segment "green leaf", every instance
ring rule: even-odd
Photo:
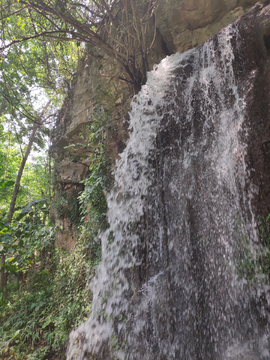
[[[0,189],[13,186],[15,183],[14,181],[10,181],[0,180]]]

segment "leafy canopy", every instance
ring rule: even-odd
[[[153,35],[153,39],[147,39],[147,29],[149,20],[153,17],[156,1],[148,0],[143,1],[125,0],[116,1],[108,0],[87,0],[83,1],[63,0],[22,0],[12,3],[2,0],[1,7],[2,26],[5,30],[0,48],[4,60],[5,50],[17,44],[32,39],[47,39],[47,41],[68,42],[86,43],[96,46],[113,59],[120,65],[119,78],[133,85],[134,89],[138,90],[145,81],[148,68],[147,57],[155,38],[155,29]]]

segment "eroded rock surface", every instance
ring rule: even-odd
[[[89,157],[91,149],[84,147],[74,147],[72,151],[67,147],[73,144],[79,143],[86,146],[85,140],[80,136],[85,132],[87,124],[92,121],[98,103],[106,101],[100,89],[106,90],[110,84],[110,78],[103,76],[107,70],[111,70],[110,61],[99,52],[88,56],[80,65],[69,94],[60,112],[57,125],[54,134],[51,153],[55,159],[57,172],[56,181],[56,199],[58,185],[82,181],[87,172],[83,166],[90,166]],[[160,0],[155,14],[157,30],[152,50],[149,55],[150,69],[164,57],[177,51],[181,53],[202,43],[245,13],[248,7],[252,6],[257,1],[251,0]],[[118,153],[123,151],[128,135],[127,130],[128,126],[127,115],[130,95],[126,92],[124,101],[121,97],[109,117],[111,131],[107,133],[106,144],[113,159],[118,158]],[[78,170],[78,175],[69,173],[72,166]],[[148,36],[152,39],[154,31],[150,26]],[[102,71],[99,70],[102,63],[104,65]],[[69,163],[75,162],[76,166]]]
[[[59,181],[63,183],[79,183],[86,178],[86,176],[88,172],[88,168],[86,165],[79,163],[75,163],[71,161],[65,160],[63,160],[59,165],[58,173],[60,178]]]

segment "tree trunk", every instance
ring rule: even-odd
[[[7,219],[8,223],[11,223],[14,212],[16,201],[20,186],[20,183],[24,168],[29,155],[35,138],[36,133],[38,129],[41,125],[41,123],[36,123],[33,128],[29,141],[25,155],[24,155],[17,175],[15,184],[13,192],[12,199],[10,205]]]
[[[42,123],[41,122],[37,122],[34,126],[31,134],[25,155],[24,155],[17,175],[15,184],[11,201],[7,218],[7,222],[10,224],[12,220],[15,208],[16,201],[20,186],[20,183],[24,168],[32,147],[35,137],[37,130],[38,130]],[[1,254],[1,262],[2,270],[0,273],[0,287],[2,288],[3,294],[2,298],[5,298],[7,294],[7,280],[5,270],[5,254]]]
[[[6,296],[6,288],[7,290],[6,284],[7,286],[6,282],[7,278],[6,280],[6,275],[4,271],[5,261],[5,256],[3,253],[1,256],[1,264],[0,266],[3,267],[2,271],[0,273],[0,287],[1,287],[3,292],[2,297],[3,300]]]

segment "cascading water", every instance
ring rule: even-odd
[[[265,308],[259,305],[260,294],[268,294],[267,277],[256,275],[259,270],[257,260],[261,252],[255,204],[258,192],[257,185],[252,180],[252,169],[247,163],[250,133],[248,117],[249,99],[247,94],[255,83],[249,82],[249,88],[245,93],[245,76],[250,79],[255,65],[249,65],[249,75],[241,75],[246,62],[244,58],[240,67],[235,65],[244,52],[235,45],[242,41],[241,21],[226,29],[197,49],[167,57],[149,74],[147,83],[133,101],[130,116],[130,138],[115,170],[115,186],[108,198],[110,228],[102,235],[103,259],[92,286],[94,296],[91,317],[76,330],[71,333],[67,359],[194,360],[251,359],[269,359],[268,318]]]

